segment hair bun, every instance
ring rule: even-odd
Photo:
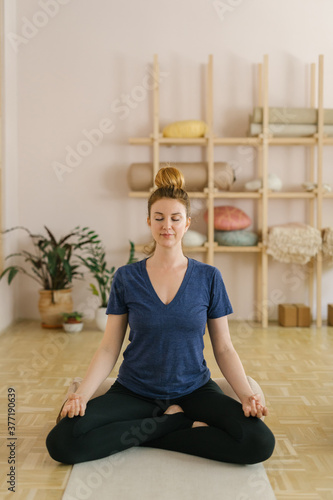
[[[181,171],[174,167],[166,166],[168,167],[162,167],[158,172],[155,178],[155,183],[158,188],[168,188],[172,187],[178,189],[184,189],[185,183],[184,177]]]

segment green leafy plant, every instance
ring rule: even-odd
[[[64,323],[75,323],[82,322],[83,318],[83,313],[82,313],[75,311],[74,312],[66,313],[62,313],[62,318],[63,316]]]
[[[87,246],[84,252],[86,257],[78,256],[83,265],[87,267],[97,282],[97,287],[92,283],[90,284],[90,288],[93,294],[99,297],[101,302],[100,307],[107,307],[108,300],[114,275],[116,270],[115,266],[108,266],[105,255],[106,255],[104,246],[100,243],[99,236],[92,230],[87,227],[82,229],[82,238],[89,236],[96,243]],[[128,260],[126,264],[130,264],[136,262],[138,258],[135,258],[135,248],[134,243],[130,241],[130,248]]]
[[[25,250],[8,255],[5,260],[14,257],[22,257],[30,266],[31,273],[20,265],[12,265],[5,268],[0,276],[0,281],[8,272],[8,285],[12,282],[17,273],[21,273],[25,274],[39,283],[44,290],[57,290],[69,288],[74,279],[83,279],[83,273],[77,270],[81,263],[74,260],[78,257],[79,252],[89,245],[90,248],[101,243],[96,236],[86,234],[78,226],[67,235],[57,240],[50,230],[45,225],[46,235],[36,234],[31,233],[28,229],[22,226],[16,226],[3,232],[3,234],[19,229],[21,229],[27,232],[33,245],[33,252]],[[52,292],[52,301],[54,304],[54,298]]]

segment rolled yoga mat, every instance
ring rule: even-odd
[[[273,136],[280,137],[302,137],[311,136],[316,133],[318,128],[317,125],[307,124],[287,124],[269,123],[268,127],[269,131]],[[260,124],[252,123],[250,125],[249,136],[256,136],[262,133],[264,127]],[[333,136],[333,125],[324,125],[324,133],[329,136]]]
[[[183,173],[185,180],[185,187],[187,191],[201,191],[207,186],[208,180],[208,170],[207,163],[203,162],[177,163],[174,165]],[[134,163],[129,166],[127,178],[129,187],[132,191],[148,191],[153,185],[153,167],[152,163]],[[235,176],[234,171],[228,163],[224,162],[214,163],[215,179],[214,186],[221,190],[228,190],[235,180]],[[165,163],[161,163],[160,167],[165,166]]]
[[[269,115],[268,119],[269,123],[298,124],[318,124],[318,110],[313,108],[300,108],[278,107],[269,107]],[[263,108],[259,107],[255,107],[250,122],[262,124],[263,120]],[[324,124],[333,125],[333,109],[324,109]]]

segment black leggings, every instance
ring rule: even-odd
[[[225,395],[213,380],[209,380],[206,384],[186,396],[167,400],[159,400],[141,396],[131,391],[116,381],[107,393],[88,402],[85,415],[71,418],[65,417],[51,430],[46,439],[47,448],[52,458],[62,463],[73,464],[105,457],[134,446],[141,446],[171,450],[229,463],[252,464],[264,461],[271,456],[275,443],[274,436],[268,427],[257,417],[245,417],[240,403]],[[172,404],[179,404],[185,412],[165,416],[164,411]],[[192,428],[193,421],[201,421],[210,425]]]

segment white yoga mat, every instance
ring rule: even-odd
[[[249,465],[244,466],[228,464],[180,453],[158,449],[134,447],[106,458],[74,465],[64,496],[63,500],[168,500],[201,500],[209,498],[231,500],[276,500],[264,468],[263,464]]]

